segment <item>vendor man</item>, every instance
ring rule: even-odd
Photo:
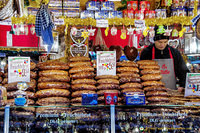
[[[185,85],[186,73],[189,72],[189,71],[179,51],[168,45],[169,36],[166,36],[165,32],[160,32],[158,27],[156,25],[155,30],[155,34],[154,41],[155,43],[149,46],[142,51],[140,57],[141,60],[156,60],[160,66],[161,68],[162,80],[166,85],[167,88],[176,89],[176,81],[177,83],[177,80],[179,85],[178,90],[181,91],[184,89]],[[177,79],[178,77],[178,81]]]

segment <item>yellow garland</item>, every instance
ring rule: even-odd
[[[148,28],[148,26],[161,25],[171,25],[175,23],[178,23],[182,25],[192,25],[191,19],[192,21],[193,17],[193,16],[183,16],[185,17],[171,16],[173,17],[163,18],[159,18],[145,19],[145,23]],[[65,20],[65,25],[77,25],[96,26],[96,20],[91,18],[82,19],[80,18],[67,18],[63,16],[59,17],[62,18]],[[109,26],[110,25],[123,25],[127,26],[130,25],[134,25],[134,23],[135,19],[125,18],[111,18],[113,19],[108,19]],[[19,24],[24,23],[31,24],[35,24],[35,16],[31,15],[27,16],[24,16],[20,18],[16,17],[18,18],[12,17],[11,19],[13,24]],[[197,14],[197,9],[198,1],[195,0],[195,4],[193,13],[195,17]],[[47,2],[49,0],[44,0],[44,2]]]

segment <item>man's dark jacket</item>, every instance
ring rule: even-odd
[[[177,49],[172,48],[172,47],[167,45],[165,49],[161,51],[162,50],[158,50],[155,46],[155,44],[153,44],[149,46],[142,51],[140,57],[141,60],[152,60],[152,48],[155,47],[155,59],[169,59],[170,57],[169,51],[168,48],[170,48],[172,55],[174,59],[174,65],[176,77],[180,80],[179,81],[178,84],[179,82],[180,87],[185,87],[186,73],[189,72],[189,71],[180,53]]]

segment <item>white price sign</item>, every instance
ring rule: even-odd
[[[109,26],[108,24],[108,20],[96,20],[96,27],[103,28],[105,28]]]
[[[58,19],[54,18],[54,24],[57,25],[64,25],[65,23],[64,24],[64,19]]]
[[[8,83],[17,82],[30,82],[30,57],[8,57]]]
[[[97,76],[102,75],[116,75],[116,51],[97,51]]]
[[[134,21],[135,27],[140,28],[145,27],[145,20],[136,20]]]
[[[200,96],[200,79],[199,81],[200,77],[200,73],[187,73],[186,78],[185,93],[185,97],[188,96]]]

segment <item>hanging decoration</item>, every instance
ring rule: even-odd
[[[121,29],[121,33],[120,38],[122,39],[126,39],[126,30],[123,24],[123,29]]]
[[[182,29],[179,33],[179,37],[183,37],[184,33],[186,32],[186,28],[185,27],[183,28]]]
[[[172,37],[178,37],[179,35],[179,33],[177,29],[175,29],[177,28],[173,29],[172,33]]]
[[[77,33],[77,29],[74,25],[71,29],[71,33],[74,37]]]
[[[86,29],[82,32],[81,33],[81,38],[82,36],[85,40],[88,36],[88,33]]]
[[[88,28],[88,35],[90,36],[94,36],[96,29],[92,29],[92,25],[89,30]]]
[[[157,34],[161,34],[165,33],[165,29],[163,25],[159,25],[157,30]]]
[[[111,35],[113,36],[117,35],[117,29],[113,24],[113,27],[111,29]]]
[[[164,35],[166,36],[170,36],[172,31],[172,29],[169,29],[167,25],[167,29],[165,29],[165,31]]]
[[[127,32],[128,30],[127,35],[133,35],[133,33],[135,29],[131,27],[131,24],[129,29],[128,27],[127,30]]]
[[[105,36],[108,36],[109,28],[110,27],[107,27],[104,32],[105,32]]]
[[[146,27],[144,31],[143,29],[143,34],[145,38],[147,36],[150,29],[149,27]]]

